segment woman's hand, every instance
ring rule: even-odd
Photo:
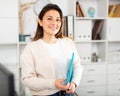
[[[64,91],[68,90],[68,89],[70,85],[71,84],[64,85],[64,83],[66,79],[64,78],[62,79],[58,79],[55,81],[55,85],[58,89],[62,90],[66,90]]]
[[[76,86],[77,85],[73,82],[71,82],[70,84],[69,82],[69,87],[66,91],[66,93],[70,94],[74,93]]]

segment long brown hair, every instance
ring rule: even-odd
[[[45,15],[46,11],[47,13],[48,11],[53,9],[59,12],[61,21],[61,26],[59,32],[58,31],[56,35],[55,33],[55,37],[58,38],[62,38],[63,37],[62,32],[62,27],[63,23],[62,25],[63,21],[63,15],[61,9],[55,4],[47,4],[42,10],[39,15],[38,17],[41,21],[42,20],[44,15]],[[42,38],[44,33],[43,32],[43,27],[39,25],[39,24],[38,22],[36,33],[33,39],[33,41],[35,41],[41,38]]]

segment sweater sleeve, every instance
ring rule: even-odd
[[[83,66],[81,64],[80,58],[78,52],[74,43],[71,39],[70,41],[69,39],[70,45],[74,53],[74,58],[75,56],[73,64],[73,73],[72,82],[73,82],[78,86],[80,82],[82,75],[83,70]]]
[[[37,77],[37,74],[35,70],[35,64],[34,57],[32,51],[32,46],[28,45],[27,45],[24,50],[20,57],[21,72],[21,80],[24,85],[29,88],[33,90],[37,90],[52,89],[56,89],[55,84],[55,80],[53,79],[47,79],[41,76],[42,77]]]

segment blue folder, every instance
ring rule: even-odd
[[[69,84],[67,83],[71,82],[72,77],[73,73],[73,63],[74,57],[74,53],[73,51],[72,56],[70,60],[69,66],[67,74],[67,76],[65,84]]]

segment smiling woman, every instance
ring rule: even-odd
[[[51,28],[52,29],[56,30],[56,34],[53,35],[58,38],[59,36],[61,39],[62,35],[62,28],[61,30],[62,26],[62,23],[63,15],[61,10],[57,5],[49,3],[47,6],[44,6],[43,11],[42,9],[39,15],[38,13],[38,23],[39,21],[38,25],[35,37],[34,36],[33,41],[39,39],[39,38],[43,38],[43,34],[46,33],[42,31],[45,31]],[[48,24],[46,25],[44,24]],[[48,25],[49,24],[49,27]]]
[[[39,24],[42,28],[43,26],[44,32],[44,33],[43,37],[44,35],[43,39],[44,37],[45,39],[46,35],[51,37],[52,36],[56,36],[54,35],[58,33],[57,32],[60,30],[61,24],[61,19],[59,14],[58,11],[54,10],[50,10],[47,12],[46,13],[41,21],[39,18]]]
[[[80,59],[78,53],[72,40],[66,37],[63,37],[61,29],[62,29],[62,23],[63,15],[61,9],[56,4],[52,4],[44,0],[39,0],[42,2],[44,2],[44,6],[40,4],[39,6],[42,7],[41,11],[39,11],[38,18],[38,24],[35,36],[33,39],[33,41],[26,46],[22,54],[21,53],[20,63],[21,61],[21,66],[22,78],[21,76],[22,83],[30,89],[32,93],[32,95],[39,96],[66,96],[69,94],[75,93],[74,92],[76,88],[79,84],[81,77],[83,68],[82,67],[80,63]],[[65,83],[67,75],[69,64],[69,62],[71,58],[72,53],[74,53],[73,70],[74,70],[71,81],[66,84]]]

